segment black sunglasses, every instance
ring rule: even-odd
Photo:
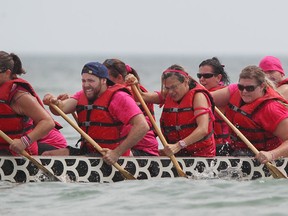
[[[239,90],[242,91],[245,89],[247,92],[251,92],[255,91],[255,89],[260,85],[254,85],[256,86],[252,85],[246,86],[239,84],[237,85]]]
[[[204,77],[206,79],[210,78],[216,75],[212,73],[200,74],[202,73],[197,73],[197,77],[200,79],[202,77]]]

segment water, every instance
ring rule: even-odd
[[[177,178],[175,179],[150,180],[136,181],[129,181],[107,184],[38,183],[16,184],[1,182],[0,187],[1,196],[0,199],[1,204],[0,215],[35,215],[39,216],[44,215],[69,215],[136,215],[140,216],[145,215],[197,215],[231,215],[238,216],[246,214],[249,215],[287,215],[287,180],[256,180],[252,181],[216,180],[191,180],[183,178]]]
[[[232,215],[287,215],[287,204],[288,192],[287,181],[270,179],[264,180],[244,181],[216,179],[195,180],[182,178],[171,179],[130,181],[107,184],[47,182],[16,184],[0,181],[0,201],[1,205],[0,214],[12,216],[17,215],[53,215],[57,216],[68,215],[146,215]],[[56,95],[66,92],[72,94],[81,89],[80,72],[84,64],[90,61],[97,61],[102,62],[107,58],[114,58],[115,56],[96,56],[21,56],[24,66],[28,73],[22,77],[31,83],[42,99],[47,91]],[[116,57],[128,63],[138,71],[143,85],[151,91],[160,89],[160,80],[161,72],[174,63],[184,66],[192,76],[196,77],[197,69],[200,62],[213,56],[120,56]],[[236,82],[241,69],[248,65],[253,64],[257,65],[262,56],[218,56],[229,74],[231,81]],[[60,117],[55,117],[64,127],[62,131],[70,145],[74,145],[79,137],[78,133]],[[156,106],[156,117],[158,120],[161,110]]]

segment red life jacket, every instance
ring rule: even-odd
[[[221,117],[216,113],[214,113],[215,118],[214,127],[214,135],[216,146],[219,145],[221,145],[232,142],[231,141],[230,138],[230,132],[229,127]],[[212,92],[223,88],[227,86],[218,86],[213,88],[212,88],[208,91],[211,92]]]
[[[19,88],[23,88],[27,90],[30,94],[36,98],[41,105],[42,103],[41,101],[30,84],[26,81],[20,78],[12,80],[8,81],[1,85],[0,98],[0,129],[5,133],[12,139],[20,138],[22,136],[31,132],[34,127],[33,123],[31,118],[17,114],[10,106],[11,101],[13,97]],[[37,142],[33,142],[29,147],[25,149],[29,154],[36,155],[38,154],[38,147]],[[9,144],[4,140],[0,136],[0,150],[6,150],[10,151],[14,156],[16,153],[9,150]]]
[[[285,84],[288,84],[288,78],[285,79],[278,83],[277,87],[279,87]]]
[[[123,123],[119,121],[115,121],[109,112],[108,108],[113,95],[120,90],[128,92],[128,91],[123,85],[115,84],[107,89],[100,97],[95,100],[93,104],[89,104],[84,92],[83,92],[78,101],[76,109],[78,116],[78,123],[81,129],[85,131],[91,138],[103,148],[114,149],[127,137],[120,134],[123,126]],[[97,152],[97,150],[89,143],[84,140],[81,144],[81,148],[87,148],[88,152]],[[122,156],[129,156],[131,150],[127,150]]]
[[[267,104],[274,101],[281,101],[286,103],[285,99],[284,99],[275,91],[272,88],[268,87],[266,91],[265,95],[259,98],[253,102],[248,104],[241,105],[242,101],[239,91],[237,91],[232,95],[227,108],[226,115],[228,119],[232,122],[255,147],[260,151],[262,150],[267,151],[277,148],[281,144],[281,140],[272,133],[264,130],[258,123],[253,120],[256,113]],[[246,144],[233,132],[231,132],[231,147],[235,150],[244,149],[248,148]]]
[[[193,103],[194,97],[197,92],[202,92],[205,96],[210,106],[212,105],[212,100],[209,92],[198,84],[197,83],[195,88],[190,89],[188,93],[183,97],[180,103],[173,101],[169,95],[166,98],[162,113],[160,120],[161,129],[165,137],[169,143],[175,143],[191,134],[197,127],[196,118],[198,116],[194,116],[194,112]],[[215,143],[213,133],[213,126],[214,116],[210,107],[209,111],[204,111],[201,115],[208,112],[210,116],[209,128],[209,132],[204,138],[193,144],[188,146],[186,149],[192,156],[205,156],[203,157],[215,156]]]

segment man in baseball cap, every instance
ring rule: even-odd
[[[86,140],[82,139],[80,149],[71,147],[63,149],[47,152],[43,155],[95,155],[104,155],[103,158],[107,164],[114,164],[118,160],[120,156],[130,156],[130,149],[140,141],[149,130],[149,126],[142,112],[131,96],[128,89],[123,85],[115,84],[109,79],[108,70],[104,65],[98,62],[90,62],[85,64],[81,72],[82,90],[78,91],[73,96],[64,99],[59,102],[60,96],[56,97],[50,94],[46,94],[43,100],[44,104],[48,105],[52,102],[59,107],[65,114],[77,112],[79,126],[85,132],[102,147],[101,153],[97,151],[93,145]],[[58,115],[52,107],[50,107],[51,113]],[[124,128],[123,125],[129,125],[129,128]]]

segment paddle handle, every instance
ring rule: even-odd
[[[141,104],[149,118],[156,132],[164,147],[167,146],[168,146],[168,144],[165,138],[162,133],[162,132],[157,125],[150,111],[142,97],[140,93],[135,84],[134,84],[131,86],[133,91],[136,95]],[[180,166],[174,155],[170,156],[169,156],[179,175],[179,176],[186,177],[188,176],[183,172],[183,171]]]
[[[234,126],[220,110],[215,106],[215,110],[220,117],[224,120],[237,135],[238,136],[239,136],[242,141],[250,148],[255,155],[259,153],[259,152],[251,142],[239,131],[237,127]]]

